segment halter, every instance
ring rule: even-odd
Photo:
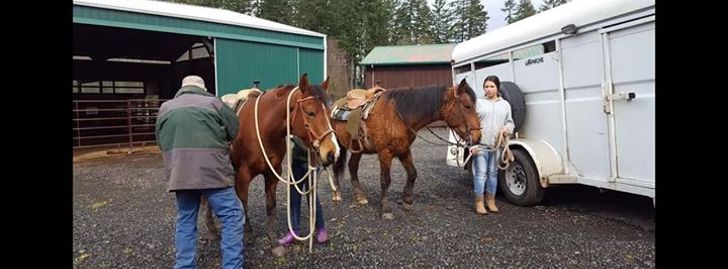
[[[303,109],[302,102],[307,101],[314,100],[318,100],[322,102],[321,104],[323,111],[326,111],[325,107],[322,101],[318,98],[313,96],[308,97],[297,100],[294,106],[298,107],[297,111],[294,107],[294,111],[290,121],[294,120],[298,111],[300,111],[302,116],[309,140],[313,141],[313,145],[314,149],[318,152],[320,145],[321,141],[329,134],[334,132],[334,131],[329,122],[329,129],[322,134],[318,136],[312,129]]]
[[[465,115],[463,108],[464,105],[460,95],[459,97],[457,94],[457,88],[453,88],[453,97],[455,98],[456,102],[452,102],[445,110],[445,114],[453,109],[452,107],[457,103],[461,104],[459,105],[461,106],[456,106],[460,115],[462,121],[465,125],[468,133],[475,130],[482,130],[482,127],[475,128],[471,128],[468,123],[464,115]],[[472,141],[470,141],[470,135],[466,138],[462,140],[466,140],[467,144],[471,144]]]

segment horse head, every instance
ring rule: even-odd
[[[476,99],[474,92],[467,83],[464,78],[459,85],[452,87],[446,91],[445,103],[444,106],[443,117],[449,128],[453,129],[457,133],[460,138],[465,140],[469,144],[478,144],[481,138],[481,128],[479,119],[475,109]]]
[[[303,139],[308,147],[316,153],[319,163],[325,166],[331,165],[339,158],[339,145],[329,119],[330,110],[327,98],[324,92],[328,87],[328,78],[319,85],[310,85],[306,74],[303,74],[299,81],[298,88],[298,92],[293,94],[291,98],[291,133]]]

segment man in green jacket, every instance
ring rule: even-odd
[[[202,77],[191,75],[182,79],[182,86],[173,99],[163,103],[159,110],[156,125],[156,137],[163,156],[166,175],[168,182],[168,191],[175,193],[178,212],[176,222],[175,244],[176,252],[174,268],[196,268],[195,262],[197,239],[197,218],[201,195],[206,196],[213,211],[223,224],[221,245],[222,265],[224,269],[243,268],[243,237],[244,213],[241,203],[234,190],[234,181],[235,175],[230,156],[230,142],[236,137],[238,130],[238,116],[216,96],[207,92]]]

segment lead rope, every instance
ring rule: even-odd
[[[282,182],[287,185],[287,214],[288,229],[295,239],[300,241],[309,240],[309,252],[312,253],[313,240],[313,236],[315,228],[315,219],[316,205],[315,201],[316,197],[316,192],[314,191],[309,203],[310,208],[309,217],[309,234],[302,237],[298,236],[292,229],[290,207],[290,185],[293,184],[296,190],[302,195],[307,194],[316,189],[317,185],[317,173],[316,168],[311,166],[309,161],[309,167],[308,171],[301,179],[297,180],[293,178],[292,167],[292,148],[290,138],[290,108],[290,101],[293,93],[300,88],[296,87],[289,94],[287,99],[286,114],[286,128],[287,132],[286,139],[286,164],[288,172],[285,179],[280,175],[276,171],[271,164],[263,145],[259,129],[258,106],[261,95],[256,98],[254,113],[254,119],[257,139],[267,165],[276,177]],[[309,181],[309,189],[304,192],[298,187],[298,183],[302,182],[307,177]],[[311,176],[313,170],[313,178]]]
[[[500,131],[499,134],[498,139],[495,146],[492,148],[486,146],[485,149],[480,149],[487,151],[496,151],[500,149],[499,153],[500,153],[499,161],[497,165],[499,169],[503,170],[507,169],[514,160],[514,157],[508,145],[511,137],[505,132]],[[467,157],[464,162],[466,165],[473,154],[469,154],[469,151],[467,151],[469,155]]]

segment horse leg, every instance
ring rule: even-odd
[[[339,176],[332,172],[330,172],[334,175],[332,175],[333,179],[333,183],[335,190],[334,192],[332,189],[332,201],[336,203],[342,201],[341,192],[339,181]]]
[[[249,187],[252,179],[249,171],[247,167],[243,168],[241,167],[238,171],[236,184],[235,185],[236,192],[238,197],[242,202],[245,215],[245,225],[244,223],[245,238],[248,238],[252,233],[252,228],[248,214],[248,201]]]
[[[387,191],[390,185],[391,179],[390,168],[391,170],[391,163],[393,156],[389,150],[385,149],[379,152],[379,157],[381,173],[380,175],[381,191],[381,210],[382,218],[388,220],[393,219],[393,214],[387,198]]]
[[[275,234],[276,220],[276,190],[278,179],[271,172],[267,172],[264,174],[265,180],[266,216],[267,219],[266,224],[267,234],[268,238],[271,243],[272,250],[271,250],[276,257],[279,257],[285,254],[285,250],[278,242]]]
[[[343,144],[339,144],[340,149],[339,153],[339,157],[334,164],[331,170],[329,171],[331,176],[333,177],[332,200],[336,203],[342,201],[341,192],[339,181],[339,179],[343,174],[344,167],[347,157],[347,149]]]
[[[368,201],[364,193],[363,188],[360,183],[358,177],[358,171],[359,165],[362,155],[361,153],[352,153],[351,158],[348,164],[349,166],[351,181],[355,194],[356,200],[359,204],[364,205],[368,204]]]
[[[405,153],[399,156],[398,157],[403,166],[406,171],[407,175],[407,182],[405,187],[404,187],[402,199],[403,199],[403,208],[406,210],[412,210],[413,198],[413,191],[414,185],[417,175],[416,169],[413,163],[412,155],[411,154],[411,150],[408,149]]]

